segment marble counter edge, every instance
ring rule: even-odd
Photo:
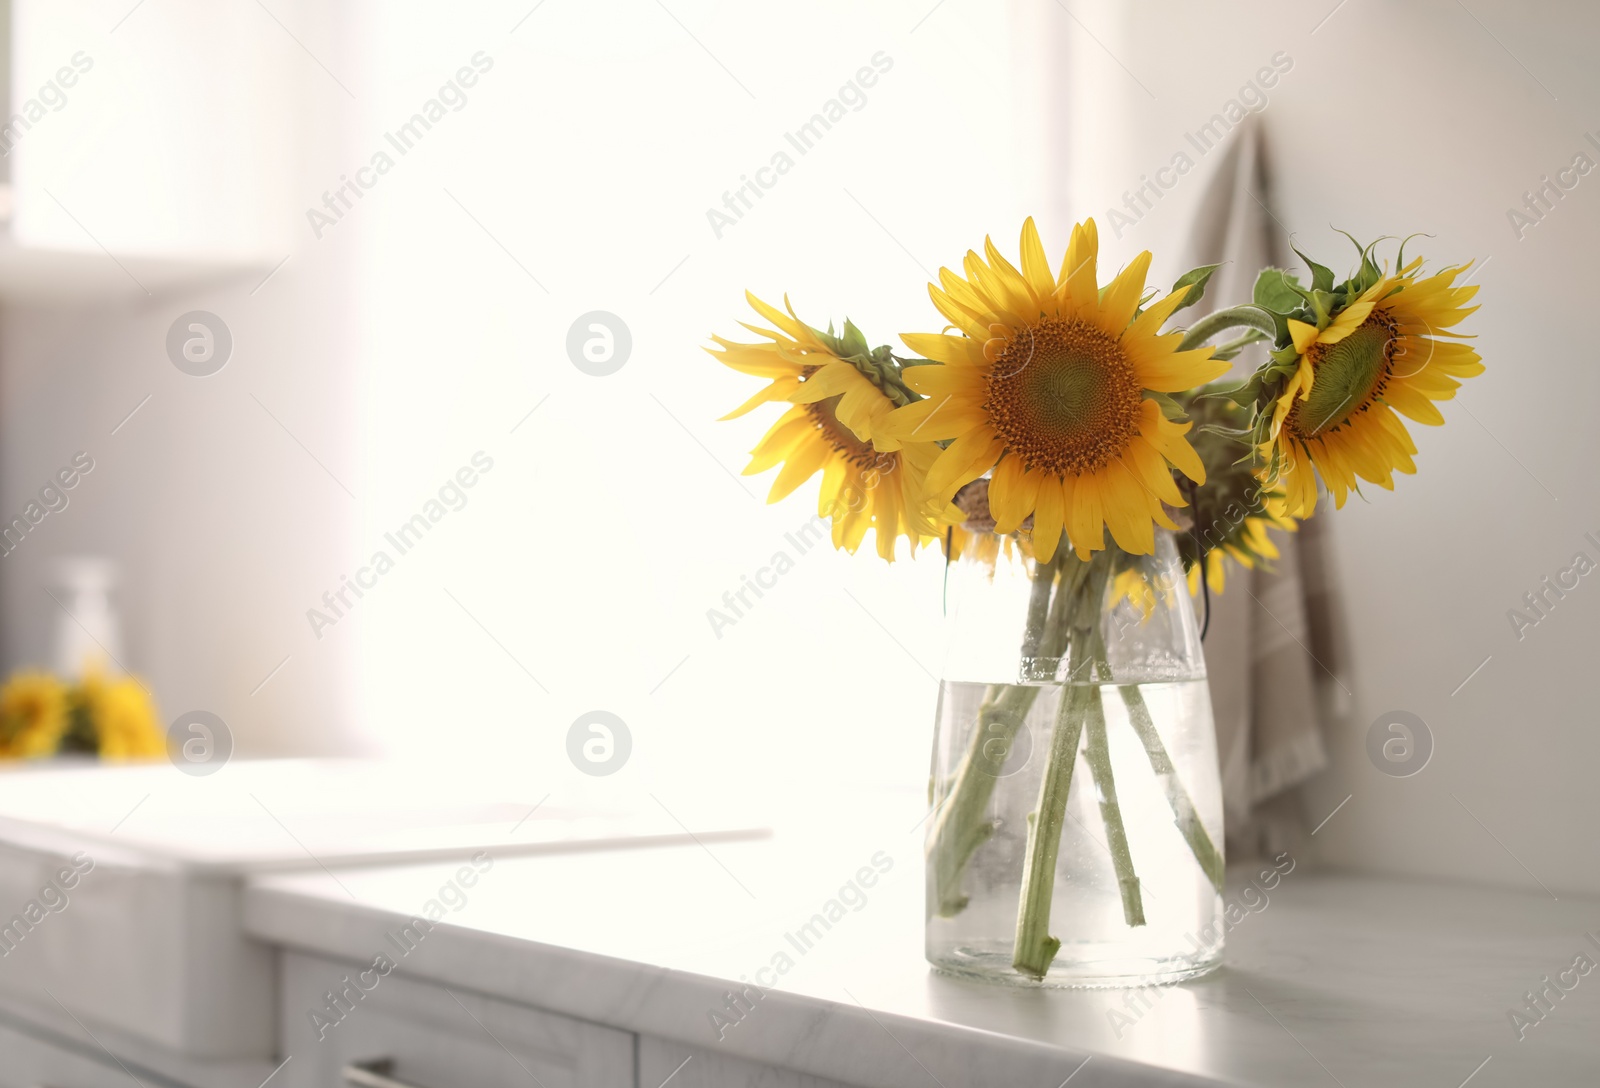
[[[720,1041],[710,1027],[709,1010],[723,1008],[728,993],[740,983],[441,922],[396,968],[405,977],[471,990],[562,1015],[869,1088],[926,1088],[931,1080],[950,1085],[1001,1083],[1057,1088],[1069,1077],[1085,1088],[1213,1088],[1226,1082],[1106,1054],[1051,1045],[952,1022],[919,1018],[773,989]],[[366,966],[380,953],[393,953],[387,937],[408,922],[407,916],[358,902],[345,903],[307,897],[282,888],[245,884],[243,931],[253,939]]]
[[[238,860],[173,852],[147,843],[115,841],[113,831],[43,825],[0,814],[0,846],[44,858],[65,860],[81,852],[99,864],[163,876],[205,881],[245,880],[251,877],[309,871],[321,866],[336,868],[384,867],[468,860],[474,853],[492,851],[502,856],[519,857],[673,847],[702,843],[744,842],[770,839],[774,833],[769,826],[721,827],[698,831],[658,831],[513,843],[487,836],[450,844],[398,850],[371,848],[341,854],[320,850],[316,862],[302,854],[289,853]]]

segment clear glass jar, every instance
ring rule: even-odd
[[[972,534],[949,574],[947,609],[949,639],[933,751],[927,843],[926,958],[942,970],[1027,986],[1126,986],[1183,980],[1214,968],[1221,957],[1222,797],[1209,693],[1194,611],[1173,536],[1158,530],[1154,555],[1132,557],[1113,548],[1080,561],[1065,543],[1049,564],[1035,563],[1024,540]]]

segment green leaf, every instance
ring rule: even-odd
[[[1331,291],[1334,284],[1334,278],[1331,269],[1314,261],[1295,247],[1295,252],[1313,273],[1312,290]]]
[[[1357,250],[1361,264],[1359,272],[1347,281],[1349,296],[1353,298],[1363,293],[1382,277],[1382,270],[1373,259],[1372,255],[1377,246],[1389,236],[1380,237],[1364,247],[1350,232],[1335,228],[1340,233],[1350,240]],[[1401,242],[1401,252],[1403,256],[1404,241]]]
[[[1194,430],[1196,435],[1203,434],[1214,435],[1219,437],[1244,443],[1250,439],[1253,433],[1250,428],[1231,428],[1218,424],[1202,424]]]
[[[1203,297],[1209,280],[1220,264],[1199,266],[1185,273],[1175,281],[1172,290],[1176,291],[1184,287],[1192,287],[1175,309],[1176,312],[1198,303]]]
[[[1259,372],[1243,384],[1235,388],[1218,390],[1216,395],[1223,397],[1245,408],[1251,407],[1258,401],[1262,386],[1262,379]]]
[[[1270,362],[1263,366],[1262,371],[1267,377],[1279,376],[1286,377],[1298,370],[1300,359],[1299,352],[1291,342],[1281,348],[1274,348],[1269,354]]]
[[[1243,335],[1218,347],[1213,353],[1213,358],[1222,361],[1230,361],[1237,357],[1245,347],[1271,339],[1267,333],[1259,329],[1251,328]],[[1276,315],[1272,315],[1275,323],[1279,320]]]
[[[844,333],[841,338],[844,356],[848,358],[861,357],[870,357],[871,349],[863,333],[847,318],[844,323]]]
[[[831,321],[825,331],[814,326],[807,326],[812,333],[832,352],[837,355],[844,356],[843,344],[835,334],[833,325]]]
[[[1345,302],[1345,298],[1334,292],[1316,289],[1312,291],[1312,307],[1317,315],[1317,324],[1319,328],[1325,327],[1327,321]]]
[[[1289,336],[1287,318],[1303,308],[1310,296],[1294,275],[1278,268],[1269,267],[1260,271],[1253,290],[1253,300],[1255,305],[1272,315],[1275,327],[1275,343],[1286,342]]]
[[[1424,237],[1432,238],[1432,235],[1421,232],[1417,232],[1407,236],[1401,241],[1396,261],[1396,266],[1397,270],[1405,267],[1405,247],[1411,239],[1419,236]]]
[[[1256,281],[1253,292],[1253,300],[1256,305],[1275,313],[1288,314],[1299,308],[1308,294],[1293,274],[1277,268],[1269,267],[1261,271]]]
[[[1145,398],[1156,402],[1161,408],[1166,419],[1175,422],[1185,422],[1189,417],[1183,406],[1168,394],[1146,389],[1144,393]]]

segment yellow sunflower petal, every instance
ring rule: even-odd
[[[1077,314],[1092,315],[1097,311],[1098,290],[1097,275],[1098,235],[1095,223],[1092,218],[1074,227],[1066,254],[1058,276],[1059,294]]]
[[[998,459],[1001,447],[997,440],[979,432],[972,432],[956,439],[938,458],[928,472],[926,484],[929,493],[940,496],[948,495],[963,483],[968,482],[990,469]]]
[[[738,407],[721,417],[720,420],[729,420],[740,417],[764,403],[785,400],[799,389],[801,383],[796,378],[784,377],[776,380],[763,389],[759,391]]]
[[[981,344],[968,337],[960,337],[937,334],[908,333],[902,335],[901,339],[911,351],[921,357],[954,367],[982,368],[986,365],[981,350]],[[914,383],[927,376],[926,372],[941,369],[923,366],[906,367],[904,374],[907,383],[915,389],[920,388]]]
[[[1023,225],[1020,244],[1023,275],[1033,293],[1035,304],[1041,304],[1053,294],[1056,284],[1050,269],[1049,261],[1042,244],[1033,218],[1028,216]]]
[[[1061,540],[1064,523],[1063,510],[1063,491],[1058,481],[1046,480],[1041,484],[1034,513],[1034,523],[1032,538],[1035,550],[1040,562],[1048,562],[1053,556]]]
[[[1143,251],[1117,276],[1107,288],[1099,303],[1099,327],[1110,336],[1118,337],[1130,323],[1143,293],[1152,255],[1149,251]]]
[[[1319,331],[1316,326],[1294,319],[1288,319],[1287,326],[1297,352],[1304,353],[1308,351],[1312,345],[1316,343]]]

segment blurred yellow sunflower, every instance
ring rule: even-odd
[[[898,385],[884,348],[870,350],[858,330],[847,322],[843,338],[811,328],[798,319],[786,298],[784,313],[747,293],[748,302],[775,328],[744,324],[768,342],[740,343],[712,336],[719,349],[706,350],[732,369],[770,380],[768,385],[725,418],[737,417],[764,403],[778,401],[792,404],[755,446],[745,476],[783,465],[768,494],[769,504],[779,501],[821,471],[818,516],[831,518],[833,545],[854,554],[870,528],[874,531],[879,555],[892,562],[898,538],[907,537],[913,546],[941,535],[925,487],[926,474],[940,451],[933,442],[896,443],[893,450],[874,447],[873,438],[881,421],[898,405],[908,404],[915,396]]]
[[[1283,499],[1280,493],[1264,496],[1260,513],[1245,516],[1234,522],[1218,522],[1209,527],[1213,543],[1202,544],[1191,531],[1177,536],[1186,574],[1187,589],[1192,597],[1200,593],[1202,574],[1211,592],[1221,594],[1226,584],[1226,560],[1231,559],[1249,570],[1279,557],[1280,552],[1268,533],[1269,528],[1296,531],[1297,523],[1283,514]],[[1128,566],[1113,577],[1110,600],[1114,603],[1127,599],[1140,611],[1144,619],[1150,619],[1159,602],[1170,599],[1174,586],[1154,584],[1145,571],[1136,566]]]
[[[1200,460],[1184,437],[1190,425],[1169,420],[1153,395],[1190,389],[1224,373],[1228,364],[1212,360],[1212,348],[1176,351],[1181,334],[1159,332],[1189,290],[1181,287],[1141,312],[1150,253],[1141,253],[1102,292],[1097,279],[1098,233],[1093,219],[1075,227],[1059,273],[1053,273],[1031,217],[1022,227],[1020,271],[986,239],[985,258],[969,251],[961,277],[944,268],[929,294],[956,334],[906,334],[903,342],[938,365],[910,366],[903,372],[907,385],[928,399],[897,409],[875,433],[881,442],[951,440],[928,472],[927,486],[936,499],[945,500],[964,484],[992,470],[989,500],[999,534],[1015,533],[1031,515],[1033,546],[1040,561],[1051,560],[1064,533],[1081,559],[1105,545],[1105,530],[1124,551],[1143,555],[1154,550],[1154,526],[1175,527],[1162,505],[1184,506],[1170,469],[1174,467],[1198,483],[1205,478]]]
[[[13,676],[0,691],[0,759],[27,759],[47,757],[56,753],[69,725],[67,690],[61,682],[51,675],[35,672],[24,672]]]
[[[1247,569],[1254,569],[1257,564],[1264,564],[1279,557],[1280,553],[1267,530],[1276,529],[1292,532],[1297,531],[1297,522],[1285,513],[1285,499],[1280,491],[1263,495],[1259,513],[1247,516],[1230,527],[1225,536],[1213,546],[1203,548],[1201,557],[1192,563],[1186,558],[1187,579],[1191,594],[1199,593],[1202,567],[1209,587],[1216,594],[1224,591],[1226,579],[1225,559],[1231,559]]]
[[[1414,473],[1417,450],[1400,415],[1428,426],[1445,422],[1434,402],[1452,399],[1462,379],[1480,374],[1485,369],[1475,349],[1448,338],[1462,335],[1445,332],[1478,308],[1466,305],[1478,291],[1477,286],[1453,286],[1467,266],[1448,268],[1423,280],[1419,258],[1392,274],[1380,274],[1363,252],[1364,273],[1335,291],[1351,301],[1333,306],[1314,323],[1290,318],[1286,323],[1297,365],[1270,405],[1270,426],[1260,448],[1267,480],[1285,489],[1285,513],[1295,517],[1310,517],[1318,498],[1315,477],[1320,477],[1340,508],[1361,479],[1392,490],[1394,472]]]
[[[138,761],[159,759],[167,754],[166,740],[152,699],[133,677],[119,677],[108,681],[97,680],[93,685],[85,685],[87,709],[96,734],[100,758],[109,761]]]
[[[1112,579],[1109,601],[1113,607],[1127,599],[1139,612],[1142,620],[1148,621],[1154,614],[1158,604],[1171,599],[1173,590],[1171,585],[1157,585],[1137,566],[1131,566],[1118,571]]]

